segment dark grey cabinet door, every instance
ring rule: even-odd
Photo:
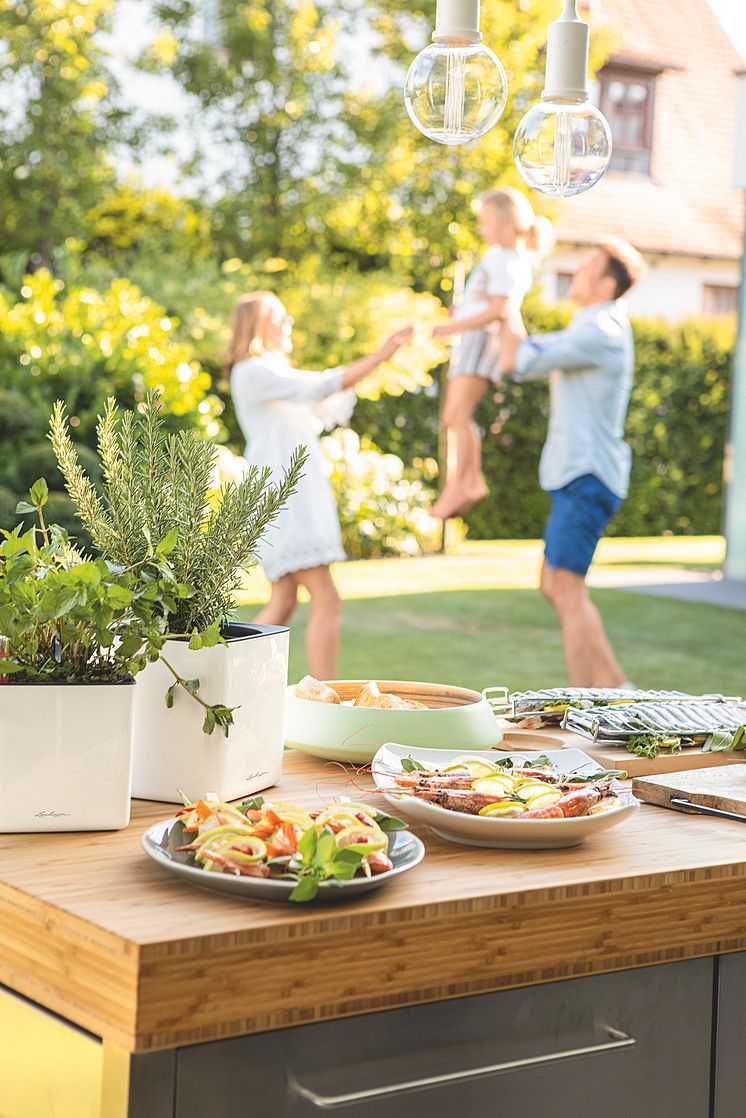
[[[343,1118],[601,1118],[710,1118],[713,960],[705,959],[566,981],[373,1014],[182,1049],[178,1056],[176,1118],[201,1118],[226,1106],[232,1118],[248,1118],[262,1111],[272,1118],[308,1118],[328,1112]]]
[[[717,1040],[714,1082],[714,1118],[743,1118],[746,1114],[746,952],[720,956],[716,961]]]

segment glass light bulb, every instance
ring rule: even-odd
[[[504,110],[507,97],[507,81],[504,69],[495,54],[482,44],[452,44],[436,42],[427,46],[412,62],[405,81],[404,98],[408,113],[415,126],[428,138],[447,145],[459,145],[482,137],[498,122]]]
[[[523,117],[515,133],[513,149],[516,165],[524,180],[537,191],[553,197],[567,197],[579,194],[595,185],[609,166],[612,148],[611,132],[607,121],[598,109],[587,100],[577,101],[545,99],[535,106]]]

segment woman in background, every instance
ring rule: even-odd
[[[356,399],[352,388],[411,339],[411,326],[392,334],[377,351],[350,365],[321,372],[300,371],[290,366],[293,321],[277,296],[270,292],[257,292],[242,297],[232,314],[232,339],[226,361],[231,377],[231,392],[239,425],[247,442],[246,455],[249,464],[270,468],[276,476],[286,467],[297,445],[305,446],[308,456],[299,486],[261,546],[259,558],[271,586],[271,599],[254,620],[262,624],[287,625],[296,607],[299,586],[304,586],[310,597],[310,613],[305,640],[309,673],[320,680],[336,679],[342,606],[329,566],[344,559],[338,513],[325,471],[318,430],[349,421]]]

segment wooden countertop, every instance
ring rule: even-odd
[[[0,982],[130,1051],[146,1051],[507,987],[746,948],[746,831],[741,823],[684,815],[645,804],[631,821],[571,850],[530,852],[486,850],[445,843],[426,828],[415,828],[427,845],[427,856],[417,868],[358,901],[311,908],[251,902],[196,889],[160,869],[140,851],[140,834],[152,822],[173,814],[173,806],[135,801],[131,826],[121,833],[0,836]],[[345,791],[320,762],[288,752],[281,797],[311,806]]]

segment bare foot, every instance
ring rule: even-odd
[[[445,488],[430,510],[432,516],[445,520],[457,516],[465,515],[487,496],[490,490],[483,484],[477,487],[457,490]]]

